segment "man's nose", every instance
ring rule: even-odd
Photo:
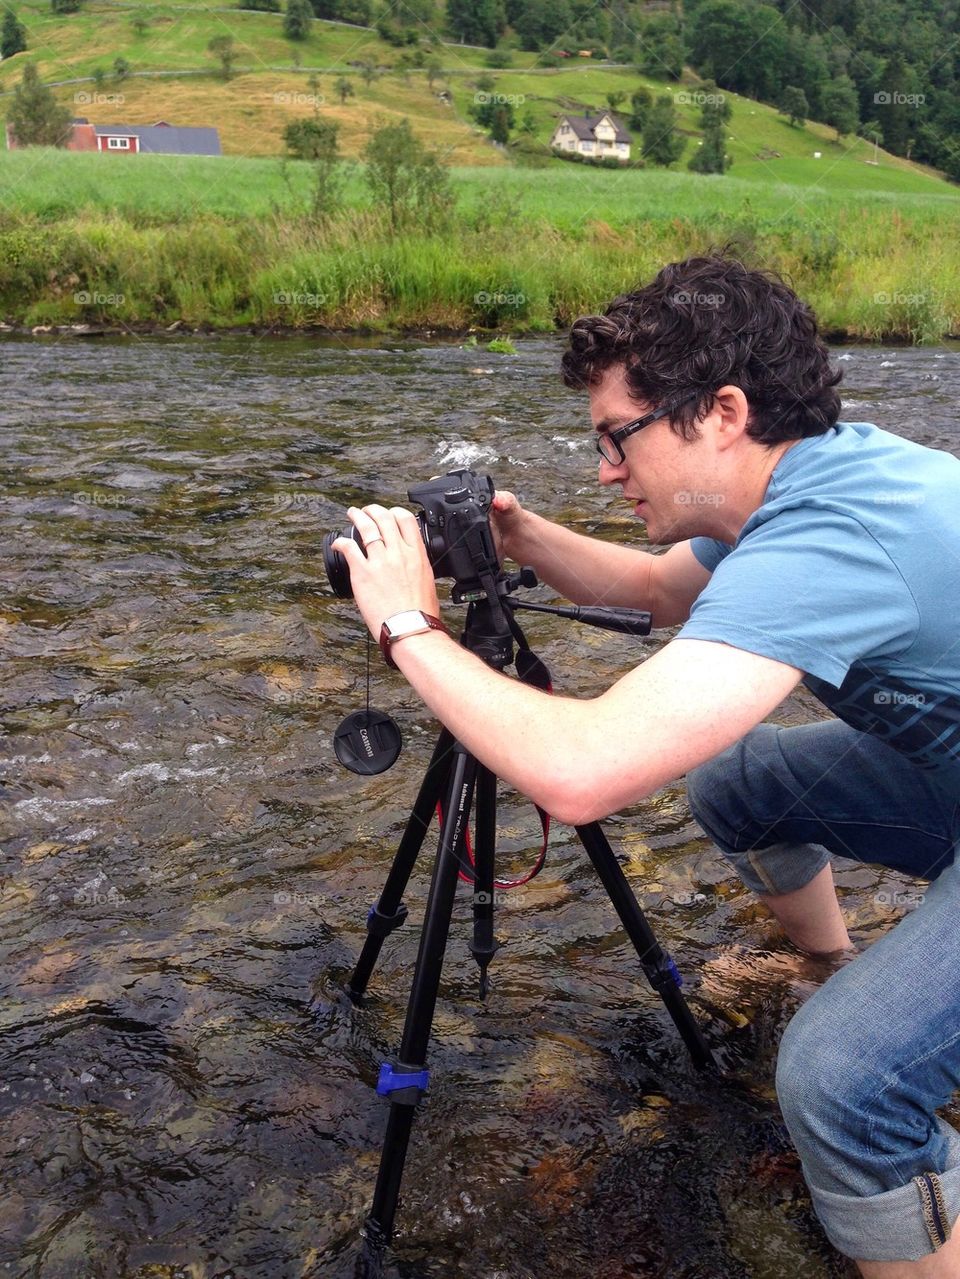
[[[601,484],[610,484],[622,480],[626,465],[625,461],[614,464],[609,461],[605,457],[601,456],[599,464],[598,479]]]

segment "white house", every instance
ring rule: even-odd
[[[551,142],[551,147],[560,152],[574,152],[584,156],[596,158],[613,157],[622,162],[629,160],[631,136],[607,111],[597,116],[563,116],[557,124]]]

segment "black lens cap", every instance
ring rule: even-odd
[[[357,774],[367,776],[382,773],[391,767],[399,756],[402,746],[402,738],[398,725],[388,714],[372,708],[352,712],[340,724],[334,734],[334,747],[337,758],[343,766]]]

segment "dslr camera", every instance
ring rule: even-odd
[[[498,577],[501,571],[488,515],[495,491],[492,478],[466,469],[451,472],[407,489],[409,501],[423,509],[415,515],[435,578],[454,578],[460,600],[485,592],[483,578]],[[350,537],[362,546],[358,530],[352,525],[341,534],[330,532],[323,539],[324,566],[333,591],[340,598],[353,598],[348,566],[342,554],[331,547],[338,536]]]

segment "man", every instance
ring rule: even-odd
[[[831,1241],[870,1279],[960,1279],[960,1232],[950,1234],[960,1210],[960,1136],[935,1113],[960,1085],[960,861],[953,860],[960,832],[960,522],[960,461],[864,424],[840,424],[837,382],[811,312],[781,281],[734,261],[709,256],[669,265],[651,284],[576,322],[562,363],[566,384],[588,390],[603,485],[620,485],[653,542],[671,546],[659,556],[578,536],[523,509],[510,494],[497,494],[494,524],[502,551],[573,601],[651,609],[658,627],[684,623],[673,640],[597,698],[579,701],[546,695],[492,670],[422,618],[401,627],[390,655],[432,711],[481,761],[561,820],[579,825],[636,802],[685,773],[693,814],[799,947],[815,955],[850,957],[850,942],[833,886],[830,852],[931,880],[920,905],[882,939],[839,969],[792,1019],[778,1054],[777,1092],[821,1221]],[[416,521],[410,512],[375,505],[349,511],[367,550],[340,538],[358,605],[373,634],[406,609],[437,615],[437,594]],[[762,722],[801,680],[839,717],[790,729]]]

